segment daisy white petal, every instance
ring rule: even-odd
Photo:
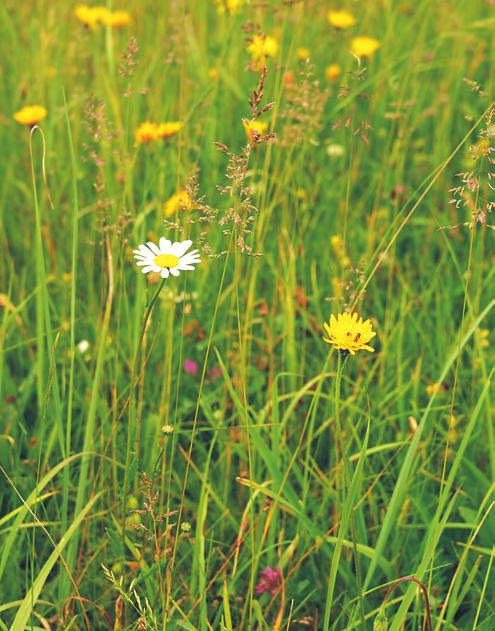
[[[201,263],[201,260],[198,258],[191,258],[183,257],[180,259],[181,263],[183,263],[189,265],[195,265]]]
[[[160,248],[155,244],[152,242],[150,241],[146,243],[148,247],[156,256],[160,254]]]
[[[142,244],[139,247],[140,254],[144,256],[149,256],[149,257],[153,256],[153,252],[146,246]]]
[[[169,277],[169,270],[166,268],[165,268],[161,270],[161,277],[165,279]]]
[[[190,271],[195,269],[196,268],[192,265],[184,264],[182,263],[176,268],[182,271]]]
[[[179,258],[187,251],[192,244],[192,240],[186,240],[182,242],[174,242],[172,246],[171,251],[176,256]]]
[[[159,244],[161,252],[165,254],[169,252],[170,252],[172,245],[171,241],[166,239],[165,237],[161,237],[159,241]]]
[[[154,270],[153,269],[152,266],[145,266],[147,267],[143,267],[142,272],[143,273],[145,274],[150,272]]]

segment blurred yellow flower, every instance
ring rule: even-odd
[[[262,136],[267,131],[268,127],[267,123],[258,119],[243,119],[243,124],[246,134],[247,139],[249,144],[255,144],[256,138]]]
[[[334,276],[331,281],[332,283],[333,297],[338,298],[342,297],[343,289],[342,283],[338,277]]]
[[[301,47],[297,49],[297,58],[301,61],[306,61],[310,56],[310,50],[305,47]]]
[[[98,12],[93,8],[85,4],[80,4],[75,7],[74,13],[75,17],[84,25],[89,28],[94,29],[97,25],[100,19]]]
[[[168,121],[170,122],[160,123],[157,129],[159,139],[160,138],[168,138],[178,133],[183,127],[183,123],[178,121]]]
[[[166,139],[178,133],[183,126],[183,123],[179,122],[167,122],[158,124],[150,121],[145,121],[139,125],[135,132],[135,138],[138,143],[145,143],[160,139]]]
[[[446,391],[446,387],[443,383],[439,382],[441,383],[433,383],[427,386],[426,387],[426,393],[430,396]]]
[[[478,343],[481,348],[488,348],[490,345],[489,336],[490,332],[489,329],[480,329],[476,331],[476,336]]]
[[[330,240],[332,249],[334,254],[341,265],[341,266],[345,268],[351,266],[351,261],[347,254],[345,244],[341,236],[339,235],[333,235]]]
[[[356,20],[352,14],[343,9],[341,10],[330,10],[327,15],[328,22],[336,29],[345,29],[353,26],[356,24]]]
[[[110,11],[104,6],[99,6],[91,7],[85,4],[80,4],[76,6],[74,13],[77,19],[86,26],[92,29],[101,24],[115,28],[119,28],[128,25],[131,21],[131,17],[129,13],[125,11]]]
[[[160,137],[158,133],[158,124],[146,121],[139,125],[139,126],[135,131],[135,138],[138,143],[147,143],[156,140]]]
[[[331,64],[326,68],[325,73],[326,79],[329,81],[333,81],[337,80],[341,73],[341,69],[339,65],[337,64]]]
[[[217,10],[219,14],[227,12],[233,14],[237,13],[240,8],[244,2],[244,0],[214,0],[217,6]]]
[[[110,11],[104,6],[97,6],[90,8],[97,22],[102,23],[104,23],[106,19],[107,21],[109,14],[110,16]]]
[[[14,113],[13,117],[15,121],[21,124],[28,126],[34,126],[46,117],[48,112],[46,108],[42,106],[38,105],[31,105],[24,107],[20,110]]]
[[[373,331],[371,322],[369,319],[365,321],[356,313],[350,314],[346,312],[335,317],[332,313],[329,323],[324,323],[325,330],[328,337],[323,339],[326,343],[330,344],[336,349],[353,355],[359,350],[367,350],[374,353],[374,348],[367,344],[377,334]]]
[[[267,36],[260,34],[255,34],[252,38],[247,47],[247,50],[251,56],[252,63],[255,69],[260,69],[262,65],[266,62],[267,57],[275,57],[278,52],[278,43],[277,39],[271,36]]]
[[[129,25],[131,22],[131,17],[129,13],[125,11],[120,10],[118,11],[107,11],[105,15],[102,18],[102,23],[113,28],[120,28]]]
[[[217,81],[219,76],[219,73],[217,69],[215,68],[210,68],[208,71],[208,75],[211,80],[213,81]]]
[[[381,44],[378,40],[370,37],[364,36],[354,37],[351,41],[351,49],[354,54],[359,57],[371,57],[379,48]]]
[[[170,217],[180,210],[184,210],[186,211],[192,209],[192,201],[191,197],[188,192],[184,188],[178,192],[170,197],[165,203],[163,207],[163,212],[166,218]]]

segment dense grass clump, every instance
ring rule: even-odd
[[[495,8],[491,0],[347,0],[340,5],[326,0],[132,0],[89,6],[63,1],[4,1],[0,9],[0,51],[3,85],[0,95],[0,199],[2,256],[0,298],[0,629],[313,630],[389,629],[484,630],[494,629],[495,450],[493,416],[494,232],[493,214],[495,113],[493,100]]]

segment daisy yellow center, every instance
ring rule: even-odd
[[[164,268],[172,268],[176,267],[179,263],[179,258],[172,254],[160,254],[154,258],[154,263],[158,265],[159,267]]]

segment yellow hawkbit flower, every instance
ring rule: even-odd
[[[191,197],[188,192],[184,188],[178,192],[170,197],[165,203],[163,209],[164,216],[168,218],[173,215],[180,210],[192,210],[192,201]]]
[[[266,36],[262,34],[255,34],[248,45],[247,50],[251,56],[254,69],[261,69],[261,67],[266,61],[267,57],[275,57],[278,52],[278,43],[277,39],[271,36]]]
[[[339,65],[337,64],[331,64],[326,68],[325,73],[326,79],[329,81],[336,81],[340,75],[341,73],[341,69]]]
[[[139,125],[139,126],[135,131],[135,138],[138,143],[147,143],[156,140],[160,137],[158,133],[158,124],[146,121]]]
[[[345,10],[330,10],[327,15],[327,18],[330,25],[339,30],[348,28],[353,26],[356,24],[356,20],[353,15]]]
[[[325,342],[331,345],[336,349],[353,355],[359,350],[366,350],[374,353],[374,348],[367,344],[377,334],[373,331],[371,322],[369,319],[365,321],[355,313],[351,314],[347,313],[342,313],[335,317],[332,313],[329,323],[324,323],[325,330],[328,337],[322,338]]]
[[[217,7],[217,12],[221,14],[227,12],[233,14],[237,13],[241,7],[245,0],[214,0]]]
[[[102,23],[113,28],[121,28],[130,24],[131,22],[131,17],[129,13],[125,11],[120,10],[118,11],[107,11],[102,18]]]
[[[97,25],[101,17],[101,13],[94,8],[90,7],[85,4],[80,4],[75,7],[74,13],[75,17],[85,26],[89,28],[94,29]]]
[[[157,129],[158,137],[163,139],[168,138],[178,133],[183,127],[183,123],[178,121],[168,121],[170,122],[160,123]]]
[[[351,50],[356,56],[361,57],[371,57],[379,48],[381,44],[378,40],[370,37],[364,36],[354,37],[351,41]]]
[[[297,58],[301,61],[305,61],[310,58],[310,51],[307,47],[301,47],[297,49]]]
[[[268,127],[267,123],[258,119],[243,119],[243,124],[248,142],[251,145],[255,144],[256,140],[256,137],[261,137],[267,131]]]
[[[14,113],[13,117],[15,121],[21,124],[32,127],[38,123],[46,117],[48,112],[46,108],[42,106],[38,105],[31,105],[24,107],[20,110]]]
[[[125,11],[110,11],[104,6],[100,6],[90,7],[85,4],[80,4],[76,6],[74,13],[77,19],[88,28],[94,29],[100,24],[112,27],[113,28],[119,28],[128,25],[131,21],[131,17],[129,13]]]

